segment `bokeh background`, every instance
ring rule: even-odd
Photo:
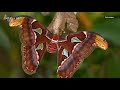
[[[84,61],[80,66],[73,76],[73,78],[119,78],[120,76],[120,13],[118,12],[80,12],[77,16],[77,18],[79,22],[79,26],[78,31],[82,31],[83,30],[96,32],[103,36],[108,42],[109,46],[109,48],[105,51],[98,48],[89,56]],[[7,22],[3,20],[4,15],[10,16],[14,17],[12,16],[26,15],[34,17],[36,19],[42,24],[46,27],[50,24],[56,12],[52,12],[48,15],[43,14],[45,13],[37,12],[0,12],[0,78],[56,78],[57,76],[56,72],[57,70],[57,53],[55,54],[51,54],[47,52],[45,54],[43,58],[40,63],[36,73],[33,75],[26,75],[22,69],[21,61],[22,63],[21,52],[21,43],[20,43],[18,31],[19,29],[16,27],[13,28],[9,27]],[[105,18],[105,16],[111,17],[110,16],[115,17],[113,18]]]

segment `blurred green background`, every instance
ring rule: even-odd
[[[79,23],[79,27],[78,31],[81,30],[88,30],[99,33],[101,35],[108,41],[109,47],[106,51],[99,49],[95,49],[95,51],[86,59],[84,61],[80,66],[73,76],[73,78],[119,78],[120,76],[120,30],[120,13],[118,12],[84,12],[85,18],[87,19],[84,19],[78,15]],[[41,12],[0,12],[0,59],[0,78],[56,78],[57,76],[56,72],[57,70],[57,53],[55,54],[51,54],[47,52],[45,54],[43,58],[40,63],[36,73],[33,75],[26,75],[22,69],[22,64],[21,66],[22,61],[21,54],[21,44],[19,39],[18,28],[16,27],[13,28],[9,27],[7,22],[3,20],[2,20],[5,14],[8,16],[12,16],[27,15],[31,16],[36,19],[42,24],[46,27],[50,24],[55,14],[55,12],[52,12],[47,16],[42,15]],[[116,17],[112,19],[109,18],[105,18],[105,16],[112,16]]]

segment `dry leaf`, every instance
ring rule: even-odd
[[[77,21],[76,16],[74,12],[65,12],[65,16],[67,24],[67,30],[74,32],[76,32],[78,27],[78,19]]]
[[[76,13],[72,12],[57,12],[52,21],[50,25],[48,26],[48,30],[49,30],[54,34],[56,34],[61,35],[64,30],[65,30],[65,26],[66,26],[66,30],[73,31],[71,32],[76,32],[78,27],[78,20],[76,18]]]
[[[54,34],[56,34],[61,35],[62,33],[63,30],[64,32],[66,20],[64,16],[64,12],[57,12],[54,17],[50,25],[48,26],[48,30],[49,30]]]

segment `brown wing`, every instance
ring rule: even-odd
[[[36,51],[35,46],[30,46],[24,45],[26,46],[22,45],[21,47],[22,57],[22,67],[25,72],[26,73],[30,75],[35,73],[37,68],[39,64],[38,60],[39,58],[38,53]]]
[[[86,37],[81,37],[85,39],[78,38],[82,41],[74,45],[72,49],[73,49],[71,54],[70,52],[68,55],[64,54],[62,54],[63,50],[66,49],[67,46],[69,46],[69,44],[63,42],[62,45],[63,46],[59,49],[58,64],[59,66],[57,71],[59,79],[60,78],[68,78],[72,77],[72,76],[77,69],[80,64],[82,63],[85,58],[87,58],[87,56],[89,56],[96,47],[100,47],[101,49],[101,44],[107,49],[107,44],[106,40],[105,40],[98,35],[98,34],[90,32],[86,32]],[[102,41],[104,43],[101,43]],[[105,50],[104,47],[103,49]],[[68,51],[69,53],[69,48]],[[98,43],[99,41],[99,45]],[[72,45],[72,42],[71,43]]]
[[[51,31],[49,31],[42,25],[37,21],[36,21],[32,23],[32,28],[35,29],[40,29],[43,31],[40,33],[35,31],[37,38],[36,39],[36,43],[35,44],[36,48],[40,45],[42,44],[42,48],[37,50],[39,56],[39,60],[41,60],[44,55],[44,54],[46,50],[46,43],[49,43],[51,38],[52,38],[52,36],[53,34],[49,32]]]

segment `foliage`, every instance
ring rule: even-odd
[[[79,26],[78,31],[81,30],[90,30],[94,32],[96,32],[103,36],[103,37],[107,39],[109,46],[108,50],[104,51],[100,49],[96,49],[81,65],[75,73],[73,77],[74,78],[115,78],[120,77],[120,69],[119,71],[120,65],[120,40],[119,42],[120,36],[119,37],[120,31],[120,18],[117,16],[120,16],[120,13],[116,12],[84,12],[84,15],[86,16],[82,16],[78,15],[82,12],[78,13],[77,18],[79,22]],[[7,14],[7,16],[11,16],[28,15],[33,17],[46,27],[48,27],[52,20],[55,14],[55,12],[52,12],[47,15],[40,14],[42,13],[40,12],[0,12],[0,20],[1,18],[0,25],[0,77],[3,78],[56,78],[57,62],[57,53],[55,54],[51,54],[47,52],[46,52],[43,58],[40,63],[39,67],[37,70],[36,74],[30,76],[25,74],[23,70],[22,71],[21,58],[21,45],[18,32],[19,28],[13,28],[9,27],[7,22],[3,20],[2,20],[5,14]],[[105,16],[111,16],[115,17],[111,19],[109,18],[105,18]],[[86,26],[89,25],[89,28]]]

